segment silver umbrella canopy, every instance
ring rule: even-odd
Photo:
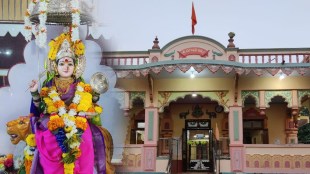
[[[71,1],[73,0],[49,0],[47,4],[47,11],[46,9],[47,18],[45,23],[49,25],[71,25],[72,23],[72,6]],[[92,2],[87,2],[84,0],[76,0],[79,4],[80,24],[81,25],[91,24],[92,22],[92,18],[90,13],[92,10],[93,6]],[[30,21],[34,23],[40,23],[40,17],[39,19],[40,11],[40,1],[38,1],[35,5],[31,14],[30,15]]]

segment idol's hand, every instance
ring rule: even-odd
[[[36,80],[32,80],[29,86],[30,93],[31,92],[36,92],[38,89],[38,81]]]

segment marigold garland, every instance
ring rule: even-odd
[[[30,134],[26,137],[25,142],[26,140],[26,147],[24,149],[24,156],[25,160],[24,164],[25,166],[26,174],[30,174],[31,167],[34,156],[34,154],[36,146],[35,136],[34,134]]]
[[[79,82],[76,87],[76,92],[71,104],[68,106],[65,105],[64,101],[62,101],[59,95],[54,86],[49,88],[45,87],[41,89],[40,95],[46,105],[46,112],[50,114],[50,119],[47,125],[49,130],[56,136],[56,140],[63,153],[62,156],[62,160],[64,163],[64,170],[65,174],[73,173],[74,169],[74,163],[81,154],[80,148],[79,148],[81,141],[81,137],[84,132],[87,128],[87,119],[82,116],[89,115],[98,115],[102,112],[102,108],[97,105],[93,105],[92,101],[91,86],[82,82]]]

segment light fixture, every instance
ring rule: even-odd
[[[282,72],[280,72],[280,74],[279,79],[282,80],[285,78],[285,74]]]
[[[193,78],[191,79],[195,78],[195,75],[193,70],[190,76],[190,78]]]
[[[6,49],[5,54],[9,56],[10,55],[12,54],[12,50],[7,50]]]
[[[194,93],[193,92],[192,97],[197,97],[197,95],[198,94]]]

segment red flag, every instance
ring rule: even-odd
[[[192,3],[192,14],[191,18],[192,22],[192,34],[196,33],[195,32],[195,26],[197,23],[197,21],[195,11],[193,1]]]

